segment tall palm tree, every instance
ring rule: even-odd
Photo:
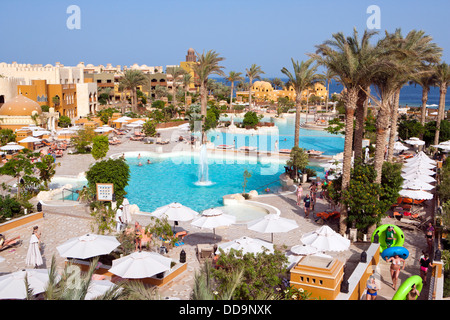
[[[266,73],[262,71],[261,67],[253,63],[249,69],[246,68],[246,75],[249,79],[249,108],[253,107],[252,106],[252,86],[253,80],[258,79],[260,79],[261,74],[265,74]]]
[[[397,126],[400,90],[405,85],[414,77],[430,76],[430,66],[438,62],[442,54],[442,49],[432,42],[432,37],[427,35],[423,31],[411,30],[404,38],[399,28],[392,34],[387,34],[391,43],[396,58],[406,61],[409,66],[410,72],[405,72],[401,73],[399,78],[396,92],[392,100],[391,117],[391,124],[388,148],[388,161],[392,163],[393,157],[395,139],[397,134]]]
[[[197,53],[197,64],[193,65],[193,71],[197,74],[200,85],[201,114],[202,118],[202,123],[203,125],[206,117],[207,109],[207,89],[208,77],[213,74],[221,76],[225,75],[222,69],[225,68],[218,64],[222,61],[226,59],[218,55],[220,54],[210,49],[207,53],[203,52],[202,54]],[[206,144],[206,136],[202,125],[202,142]]]
[[[450,85],[450,66],[444,62],[437,65],[435,74],[436,76],[436,84],[438,85],[440,94],[439,99],[439,103],[438,114],[436,124],[436,131],[434,141],[435,145],[439,144],[439,139],[441,122],[444,118],[445,106],[445,101],[447,90]]]
[[[329,98],[330,94],[329,89],[331,82],[331,81],[336,79],[336,75],[332,70],[328,69],[326,69],[324,73],[320,75],[322,80],[324,80],[326,84],[327,90],[327,94],[325,102],[326,110],[327,113],[328,111],[328,106]]]
[[[365,31],[360,40],[358,33],[355,28],[351,37],[345,37],[342,32],[333,34],[331,39],[316,47],[316,53],[308,54],[320,64],[335,73],[338,80],[344,87],[342,96],[346,112],[344,154],[342,176],[342,184],[341,189],[346,190],[349,185],[352,162],[353,124],[359,89],[365,85],[376,71],[380,63],[374,48],[369,42],[370,38],[376,34],[376,31]],[[342,235],[345,234],[347,227],[347,207],[341,203],[341,213],[339,231]]]
[[[187,110],[187,96],[189,89],[190,86],[192,82],[192,76],[190,73],[187,73],[183,74],[182,84],[184,88],[185,96],[185,114]]]
[[[179,67],[175,66],[177,67],[168,67],[166,71],[166,74],[171,75],[172,79],[172,104],[176,107],[177,102],[176,99],[176,94],[177,86],[179,82],[179,77],[183,76],[186,72],[183,68]]]
[[[411,82],[418,85],[422,87],[421,109],[420,124],[425,125],[427,106],[428,99],[430,88],[436,85],[436,81],[434,71],[436,70],[435,67],[430,67],[429,73],[428,75],[418,76],[413,76]]]
[[[237,81],[244,81],[244,79],[241,75],[243,74],[240,72],[230,71],[228,75],[226,76],[226,80],[230,82],[231,83],[231,87],[230,100],[229,109],[232,110],[232,104],[234,89],[234,83]]]
[[[319,80],[320,76],[316,73],[318,65],[313,66],[314,60],[310,59],[306,61],[301,61],[300,63],[292,58],[291,59],[294,71],[293,75],[285,66],[280,71],[288,77],[287,87],[292,87],[296,94],[295,102],[296,106],[295,131],[295,135],[294,146],[300,147],[299,146],[300,118],[301,114],[301,98],[302,92],[309,89],[313,84]]]
[[[127,70],[124,74],[120,79],[119,82],[125,89],[130,90],[131,90],[132,94],[132,111],[136,113],[137,111],[137,87],[148,83],[148,79],[142,71],[138,70]]]

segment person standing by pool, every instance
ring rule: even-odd
[[[305,198],[303,199],[304,203],[304,208],[306,218],[307,217],[309,216],[311,203],[311,199],[309,194],[306,194]]]
[[[397,281],[399,277],[400,270],[403,270],[405,267],[405,260],[401,258],[397,255],[396,255],[388,259],[386,256],[386,261],[391,263],[390,269],[391,277],[393,284],[393,289],[396,290],[397,282]]]
[[[396,233],[393,227],[394,226],[388,226],[387,230],[386,231],[386,238],[385,240],[387,248],[391,247],[394,241],[394,236]]]
[[[138,247],[140,252],[142,249],[142,240],[143,236],[142,231],[143,231],[139,223],[136,220],[135,225],[135,251],[138,251]]]
[[[34,267],[35,268],[43,264],[43,261],[40,249],[41,234],[38,229],[38,226],[34,226],[33,229],[29,244],[30,244],[27,254],[26,259],[26,265],[29,265]]]
[[[123,225],[124,225],[123,220],[123,205],[120,205],[116,212],[115,221],[116,219],[116,230],[118,233],[121,232]]]
[[[303,189],[301,183],[299,183],[296,191],[297,199],[297,205],[299,206],[301,205],[301,201],[303,192]]]

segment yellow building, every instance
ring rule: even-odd
[[[194,71],[193,66],[197,64],[195,50],[191,48],[190,48],[187,55],[186,56],[186,61],[180,62],[180,67],[190,74],[192,78],[191,83],[189,87],[189,91],[196,92],[197,92],[199,86],[198,81],[198,77]]]
[[[258,102],[271,102],[269,101],[277,102],[279,98],[287,98],[291,101],[295,101],[296,97],[295,91],[292,86],[288,89],[284,88],[283,90],[274,90],[272,86],[269,82],[263,81],[255,81],[252,86],[252,97]],[[311,89],[302,91],[302,100],[306,100],[308,95],[309,98],[314,95],[322,99],[325,99],[327,95],[327,91],[324,85],[320,83],[315,83]],[[249,91],[236,91],[236,97],[241,96],[244,101],[248,101]]]
[[[22,127],[36,124],[40,125],[41,119],[37,118],[33,120],[32,116],[38,116],[42,114],[42,109],[38,103],[22,95],[19,95],[14,98],[4,103],[0,109],[0,125],[1,129],[10,129],[14,131]]]
[[[290,271],[290,285],[298,289],[302,289],[311,294],[311,298],[330,300],[334,300],[340,292],[340,287],[343,280],[344,268],[343,262],[333,258],[322,257],[318,256],[309,255],[302,258]]]
[[[18,93],[36,102],[40,106],[46,105],[53,109],[61,115],[68,116],[72,118],[77,116],[77,93],[76,84],[47,84],[47,80],[32,80],[30,85],[18,85],[17,87]]]

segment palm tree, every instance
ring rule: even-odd
[[[322,74],[320,75],[321,79],[325,81],[327,88],[327,94],[325,102],[326,108],[326,112],[328,112],[328,106],[329,98],[330,94],[329,89],[331,81],[336,79],[336,75],[332,70],[326,69],[326,71]]]
[[[180,67],[168,67],[166,71],[166,74],[171,75],[172,79],[172,103],[175,107],[176,105],[176,91],[178,82],[176,81],[180,80],[178,78],[182,76],[186,73],[184,69]]]
[[[395,139],[397,134],[397,126],[399,102],[400,90],[405,85],[414,77],[419,77],[430,76],[430,65],[439,62],[442,53],[442,49],[432,42],[432,37],[425,35],[424,31],[411,30],[404,38],[401,34],[401,30],[397,29],[393,34],[387,34],[392,46],[397,59],[405,60],[409,64],[410,72],[403,72],[400,76],[396,92],[392,101],[391,120],[391,124],[388,149],[388,161],[392,163],[393,157]]]
[[[184,73],[183,75],[182,84],[184,88],[185,96],[185,113],[186,115],[187,107],[187,96],[189,89],[190,85],[192,82],[192,75],[189,73]]]
[[[281,79],[276,77],[277,78],[273,78],[271,82],[275,90],[276,90],[283,87],[284,83]]]
[[[439,139],[441,122],[444,118],[445,106],[445,101],[447,89],[450,85],[450,66],[444,62],[437,65],[435,74],[436,76],[436,83],[439,88],[440,95],[439,98],[439,103],[438,114],[436,124],[436,131],[434,141],[435,145],[439,144]]]
[[[431,67],[429,71],[429,75],[419,76],[413,76],[411,82],[415,84],[420,85],[422,88],[422,95],[421,101],[422,103],[421,108],[421,112],[420,123],[423,125],[421,126],[425,125],[427,106],[429,92],[431,87],[435,86],[436,85],[436,81],[434,71],[435,71],[435,67]]]
[[[294,146],[299,147],[300,118],[301,114],[301,98],[302,92],[309,89],[313,84],[319,80],[320,76],[316,73],[317,69],[317,65],[312,66],[315,60],[310,59],[305,62],[303,61],[299,64],[300,63],[291,58],[292,63],[294,71],[293,75],[287,68],[283,67],[280,71],[288,77],[287,87],[291,87],[295,90],[296,96],[295,100],[296,106],[295,133]]]
[[[234,89],[234,83],[237,81],[244,81],[244,79],[241,75],[243,74],[240,72],[238,72],[230,71],[228,75],[226,76],[226,80],[230,82],[231,84],[230,102],[229,109],[232,110],[232,104]]]
[[[201,114],[202,118],[202,142],[206,144],[206,136],[203,127],[205,121],[207,110],[207,89],[208,77],[213,74],[223,76],[226,74],[221,70],[225,67],[218,65],[222,61],[226,59],[219,56],[219,54],[212,50],[209,50],[208,52],[200,54],[197,53],[197,64],[193,65],[193,71],[197,74],[200,85]]]
[[[344,87],[342,97],[346,112],[344,154],[342,176],[342,183],[341,190],[347,190],[350,180],[353,138],[353,124],[357,100],[359,90],[365,87],[372,75],[377,69],[379,63],[375,49],[369,42],[370,38],[376,34],[376,31],[365,31],[361,39],[359,39],[358,32],[354,29],[352,37],[345,37],[342,32],[336,33],[332,35],[332,39],[324,42],[323,44],[316,46],[317,50],[315,54],[309,54],[320,64],[333,72],[338,80]],[[346,229],[347,207],[341,203],[341,211],[339,232],[344,236]]]
[[[249,107],[251,110],[252,102],[252,92],[251,92],[253,80],[258,79],[260,79],[260,75],[263,74],[265,74],[266,73],[262,71],[260,66],[255,65],[257,64],[252,64],[250,68],[248,69],[246,69],[246,75],[249,79]]]
[[[131,90],[132,94],[132,111],[136,113],[137,113],[137,87],[148,83],[148,79],[142,71],[138,70],[127,70],[124,74],[120,79],[119,82],[123,87],[124,89]]]

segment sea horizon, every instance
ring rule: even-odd
[[[400,96],[400,107],[421,107],[422,103],[422,87],[418,85],[413,85],[407,84],[401,89]],[[428,100],[427,104],[430,109],[437,109],[439,102],[439,87],[431,87],[428,96]],[[343,86],[335,81],[331,81],[329,90],[331,94],[338,93],[342,92]],[[210,78],[226,84],[230,84],[225,78],[217,77],[212,77]],[[448,110],[450,109],[450,94],[446,94],[446,105],[445,109]],[[261,79],[267,79],[271,80],[277,77],[262,77]],[[279,78],[284,82],[287,82],[287,78],[278,77]],[[248,83],[248,77],[244,80]],[[372,90],[373,93],[376,90]]]

